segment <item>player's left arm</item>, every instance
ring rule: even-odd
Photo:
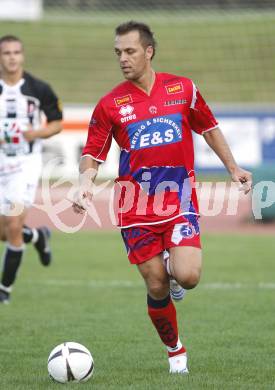
[[[231,175],[232,181],[241,183],[242,185],[241,190],[246,194],[251,190],[252,186],[252,173],[239,167],[235,160],[227,142],[224,136],[219,127],[217,127],[209,131],[204,132],[203,136],[207,143],[210,147],[217,155],[223,163],[226,168]]]
[[[40,85],[40,90],[41,96],[40,101],[41,105],[40,108],[45,114],[47,119],[47,123],[42,127],[38,129],[32,129],[30,126],[30,129],[24,132],[24,136],[27,141],[30,142],[38,138],[48,138],[62,131],[62,116],[63,116],[61,103],[57,96],[50,86],[50,85],[44,83]]]

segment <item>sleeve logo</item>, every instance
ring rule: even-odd
[[[119,112],[122,116],[131,115],[134,110],[134,107],[133,107],[129,105],[125,106],[122,106],[119,111]]]
[[[167,94],[169,94],[169,95],[183,92],[184,90],[182,83],[180,82],[181,83],[170,84],[172,85],[165,86]]]
[[[133,106],[128,105],[126,106],[122,106],[119,111],[119,114],[123,117],[121,118],[120,119],[121,123],[123,123],[131,121],[136,119],[136,114],[133,114],[134,108]]]
[[[114,98],[115,103],[116,107],[119,107],[133,102],[132,97],[130,94],[129,95],[121,96],[123,97],[118,97]]]

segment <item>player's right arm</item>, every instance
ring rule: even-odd
[[[109,116],[103,104],[100,100],[94,111],[89,126],[88,136],[85,147],[83,149],[82,155],[79,166],[79,188],[73,204],[73,210],[77,213],[84,213],[87,209],[92,199],[92,191],[93,183],[97,175],[100,164],[105,161],[112,142],[112,124]]]
[[[37,139],[45,139],[57,134],[62,131],[62,120],[63,116],[62,109],[62,104],[53,90],[50,85],[40,80],[34,79],[27,76],[31,80],[31,84],[34,84],[35,88],[35,97],[37,97],[40,102],[40,110],[43,111],[47,119],[47,123],[45,125],[38,128],[33,128],[30,124],[29,129],[25,129],[23,133],[24,138],[29,142],[31,142]]]
[[[81,157],[79,167],[79,186],[74,203],[73,204],[73,209],[75,213],[79,214],[83,214],[89,205],[92,199],[92,185],[97,175],[98,170],[99,166],[99,162],[95,160],[89,155],[85,155]]]

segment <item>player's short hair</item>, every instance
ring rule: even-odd
[[[128,21],[117,26],[115,30],[115,34],[118,35],[124,35],[132,31],[138,31],[139,33],[141,42],[144,48],[147,48],[148,46],[152,46],[153,50],[152,60],[155,54],[157,43],[154,37],[154,33],[151,30],[149,26],[143,23],[134,21]]]
[[[16,36],[12,35],[5,35],[1,37],[0,38],[0,49],[2,44],[2,43],[7,42],[19,42],[22,46],[23,48],[23,41],[22,43],[21,39]]]

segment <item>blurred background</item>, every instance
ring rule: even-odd
[[[196,82],[208,100],[213,103],[242,104],[254,103],[268,105],[275,103],[275,74],[274,70],[275,42],[275,5],[274,0],[111,0],[1,0],[0,11],[1,24],[0,29],[1,35],[8,32],[20,35],[25,43],[27,58],[26,66],[29,70],[50,81],[58,92],[64,103],[93,104],[116,83],[122,79],[113,54],[113,31],[117,24],[132,19],[149,23],[155,33],[158,44],[158,50],[154,62],[155,69],[185,75]]]
[[[94,106],[99,98],[120,82],[122,78],[113,50],[114,29],[119,23],[132,19],[148,23],[154,32],[158,43],[157,52],[153,65],[156,71],[170,72],[192,78],[215,113],[239,164],[254,171],[256,180],[275,180],[275,6],[274,0],[85,0],[0,0],[0,34],[16,34],[24,40],[26,55],[26,70],[49,82],[63,101],[65,114],[63,133],[45,142],[44,151],[45,163],[58,156],[55,169],[46,171],[45,176],[77,177],[77,166],[82,147],[86,138],[87,125]],[[196,166],[203,176],[225,175],[222,165],[200,137],[194,136],[197,157]],[[101,169],[101,178],[111,178],[116,175],[118,148],[113,144],[108,160]]]

